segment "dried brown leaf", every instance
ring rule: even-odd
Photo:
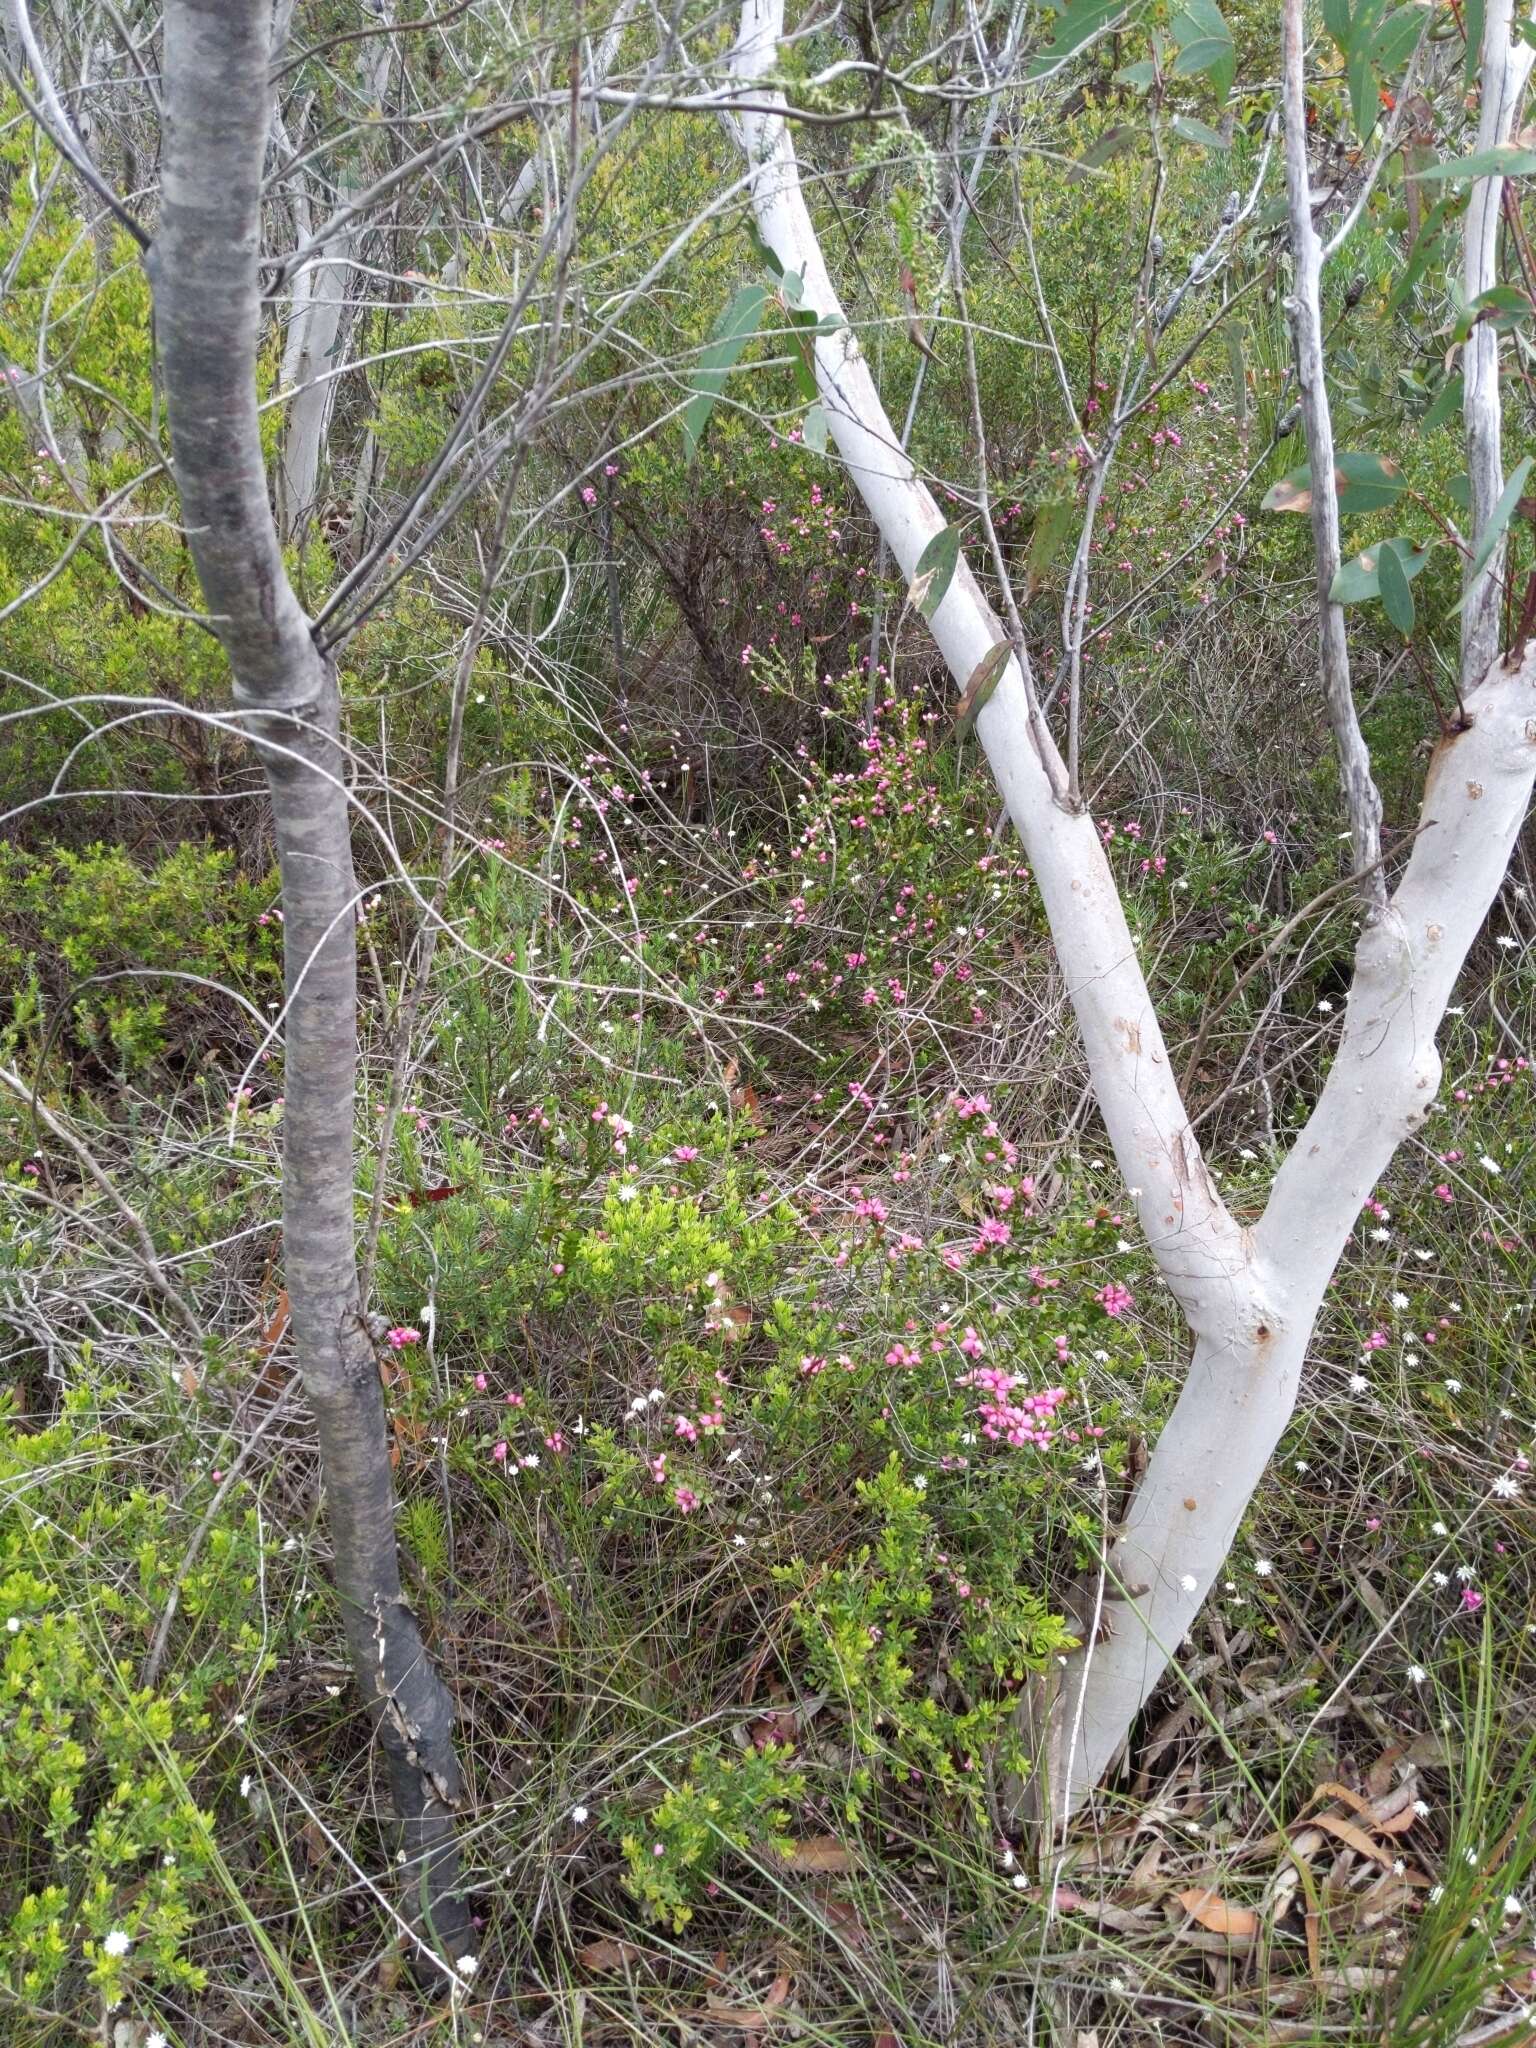
[[[1228,1902],[1210,1890],[1191,1889],[1174,1895],[1187,1914],[1209,1932],[1237,1940],[1251,1939],[1257,1934],[1260,1924],[1258,1915],[1252,1908]]]
[[[631,1943],[613,1938],[601,1938],[587,1944],[576,1953],[576,1960],[584,1967],[595,1972],[632,1969],[643,1960],[643,1951]]]
[[[855,1867],[853,1856],[836,1838],[828,1835],[820,1835],[795,1843],[787,1860],[788,1868],[799,1873],[834,1872],[849,1872]]]
[[[789,1995],[790,1978],[787,1972],[779,1972],[757,2007],[738,2007],[710,1998],[704,2008],[704,2016],[711,2024],[730,2026],[745,2032],[761,2032],[772,2025]]]
[[[1324,1830],[1365,1858],[1389,1867],[1396,1859],[1394,1850],[1384,1849],[1361,1828],[1338,1815],[1320,1815],[1315,1817],[1310,1825]]]

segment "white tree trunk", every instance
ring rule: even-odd
[[[1277,1177],[1269,1208],[1256,1230],[1241,1229],[1219,1199],[1193,1135],[1103,848],[1091,818],[1056,801],[1060,765],[1013,658],[976,727],[1038,884],[1086,1050],[1100,1112],[1157,1267],[1186,1314],[1195,1342],[1190,1372],[1121,1531],[1113,1533],[1103,1583],[1107,1639],[1082,1646],[1063,1675],[1043,1756],[1051,1813],[1069,1815],[1113,1758],[1219,1574],[1247,1505],[1292,1414],[1307,1346],[1323,1291],[1364,1202],[1400,1142],[1426,1115],[1440,1078],[1434,1037],[1457,974],[1502,878],[1536,775],[1536,655],[1507,670],[1498,665],[1468,698],[1469,728],[1442,741],[1428,777],[1419,837],[1395,895],[1361,939],[1339,1049],[1316,1108]],[[815,340],[816,378],[832,439],[905,578],[945,519],[900,446],[856,337],[846,325]],[[778,92],[766,86],[783,26],[783,0],[745,0],[733,67],[755,110],[739,114],[758,232],[786,270],[801,273],[804,307],[844,321],[807,207]],[[954,680],[963,686],[1005,634],[963,560],[931,624]]]
[[[339,381],[334,372],[347,314],[353,230],[343,230],[328,256],[297,274],[281,370],[282,388],[291,394],[285,419],[276,478],[276,507],[279,536],[285,543],[294,539],[313,510]]]

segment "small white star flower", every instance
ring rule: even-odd
[[[1274,1565],[1272,1561],[1266,1558],[1259,1558],[1254,1560],[1253,1567],[1255,1574],[1261,1577],[1268,1577],[1274,1573]]]
[[[1350,1375],[1348,1383],[1349,1390],[1352,1394],[1359,1395],[1366,1393],[1369,1389],[1370,1381],[1364,1374],[1357,1372]]]
[[[460,1975],[466,1978],[473,1977],[478,1967],[478,1958],[473,1955],[464,1955],[457,1960],[456,1968]]]
[[[1194,1575],[1187,1573],[1181,1576],[1179,1583],[1182,1590],[1186,1592],[1194,1592],[1197,1588],[1198,1581]]]
[[[1400,1291],[1395,1291],[1391,1297],[1391,1304],[1394,1309],[1401,1310],[1408,1308],[1410,1304],[1410,1299],[1408,1295]]]
[[[1427,1680],[1428,1674],[1425,1668],[1417,1664],[1410,1664],[1407,1668],[1406,1674],[1410,1682],[1416,1686],[1422,1686]]]
[[[104,1936],[102,1943],[103,1952],[111,1958],[120,1958],[126,1955],[130,1947],[130,1936],[122,1929],[113,1929]]]
[[[1511,1918],[1518,1917],[1524,1910],[1523,1903],[1516,1895],[1510,1894],[1504,1900],[1503,1909],[1505,1916]]]
[[[1492,1491],[1495,1496],[1502,1499],[1513,1499],[1518,1497],[1520,1489],[1517,1481],[1510,1474],[1502,1474],[1493,1481]]]
[[[1442,1538],[1448,1536],[1449,1530],[1443,1522],[1438,1520],[1431,1524],[1431,1535]]]
[[[1452,1395],[1458,1395],[1463,1389],[1463,1383],[1457,1378],[1446,1378],[1443,1382],[1445,1390]]]
[[[143,2048],[168,2048],[167,2037],[159,2031],[155,2030],[145,2037]]]
[[[1011,1884],[1014,1889],[1022,1891],[1028,1888],[1029,1880],[1025,1873],[1019,1872],[1012,1877]]]
[[[1421,1798],[1413,1802],[1413,1811],[1418,1818],[1427,1818],[1431,1812],[1430,1803]]]
[[[583,1825],[589,1818],[589,1809],[583,1804],[578,1804],[571,1810],[571,1820],[577,1825]]]

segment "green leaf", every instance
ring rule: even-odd
[[[1375,63],[1390,77],[1395,76],[1407,61],[1420,40],[1429,18],[1429,9],[1418,5],[1405,5],[1386,17],[1375,35],[1372,46]]]
[[[1447,494],[1458,510],[1464,514],[1470,510],[1470,483],[1466,471],[1461,471],[1449,479],[1446,485]]]
[[[1206,123],[1194,117],[1180,115],[1171,122],[1172,131],[1182,139],[1204,149],[1228,150],[1231,144]]]
[[[1446,379],[1426,413],[1422,423],[1422,430],[1426,433],[1433,432],[1446,423],[1462,406],[1464,394],[1464,378],[1459,374]]]
[[[1125,12],[1126,0],[1073,0],[1059,15],[1052,43],[1032,58],[1026,76],[1037,78],[1053,70]]]
[[[1100,168],[1135,145],[1142,131],[1136,124],[1128,122],[1114,125],[1098,138],[1077,160],[1073,168],[1074,172]]]
[[[1378,572],[1381,598],[1390,623],[1406,638],[1412,634],[1415,620],[1415,607],[1408,577],[1399,552],[1399,544],[1393,540],[1382,544],[1379,555]]]
[[[1032,522],[1026,569],[1026,595],[1031,597],[1038,591],[1076,521],[1078,508],[1074,498],[1046,500],[1038,509]]]
[[[1513,143],[1503,143],[1475,152],[1467,156],[1429,166],[1413,174],[1419,182],[1472,178],[1497,175],[1508,176],[1526,175],[1536,170],[1536,151]]]
[[[1334,479],[1339,512],[1342,516],[1379,510],[1393,503],[1404,487],[1400,469],[1391,459],[1366,453],[1342,453],[1335,457]],[[1304,465],[1276,482],[1262,501],[1262,510],[1285,512],[1311,512],[1311,465]]]
[[[1157,68],[1149,58],[1125,66],[1113,74],[1114,82],[1127,86],[1138,92],[1146,92],[1155,81]]]
[[[1491,558],[1515,510],[1536,457],[1526,456],[1516,467],[1509,477],[1501,496],[1478,539],[1477,547],[1466,577],[1468,587],[1474,583]]]
[[[1481,61],[1481,51],[1485,14],[1485,0],[1463,0],[1462,15],[1465,37],[1464,80],[1469,91],[1477,82]]]
[[[1384,551],[1392,551],[1406,579],[1416,577],[1427,564],[1434,544],[1415,545],[1404,539],[1396,538],[1390,541],[1375,544],[1341,566],[1333,579],[1329,592],[1330,600],[1345,606],[1374,599],[1381,595],[1379,564]]]
[[[917,562],[908,594],[908,603],[931,622],[944,598],[959,562],[960,528],[946,524],[925,546]]]
[[[1352,120],[1357,133],[1364,140],[1368,140],[1375,127],[1379,113],[1378,80],[1372,63],[1370,42],[1362,41],[1352,48],[1347,63],[1347,73],[1350,91]]]
[[[1488,324],[1498,333],[1507,333],[1532,318],[1532,301],[1527,293],[1512,285],[1496,285],[1481,295],[1463,310],[1453,329],[1453,341],[1465,342],[1476,325]]]
[[[687,459],[692,462],[708,422],[732,368],[759,327],[769,295],[767,287],[756,284],[741,287],[727,306],[702,354],[690,385],[693,395],[683,413],[683,432]]]
[[[1004,640],[995,644],[977,665],[969,678],[956,709],[955,728],[957,741],[964,741],[973,730],[979,714],[994,693],[1005,672],[1012,650],[1008,641]]]
[[[818,454],[825,454],[828,446],[828,424],[824,406],[818,402],[809,407],[802,423],[802,442],[805,447]]]
[[[1350,39],[1350,0],[1323,0],[1322,13],[1325,28],[1342,55],[1348,52]]]
[[[1171,21],[1170,29],[1180,51],[1171,68],[1176,76],[1208,75],[1220,100],[1224,101],[1231,90],[1236,70],[1236,53],[1232,35],[1214,0],[1188,0],[1185,9]]]

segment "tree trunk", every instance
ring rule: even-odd
[[[269,111],[271,0],[171,0],[165,11],[163,180],[160,232],[147,258],[183,517],[203,592],[234,674],[234,693],[267,771],[282,878],[286,983],[283,1211],[285,1275],[300,1371],[316,1417],[338,1596],[352,1660],[387,1765],[410,1871],[406,1916],[435,1955],[457,1960],[471,1944],[467,1911],[458,1895],[454,1818],[461,1785],[452,1742],[452,1705],[401,1595],[383,1395],[372,1342],[360,1316],[354,1242],[353,1120],[356,1059],[356,888],[337,688],[283,571],[261,454],[255,376],[259,323],[260,187]]]

